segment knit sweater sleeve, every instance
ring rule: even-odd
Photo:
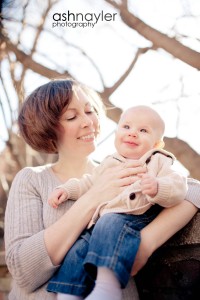
[[[154,203],[156,203],[164,207],[170,207],[175,205],[179,203],[184,200],[186,195],[187,189],[187,180],[185,176],[174,170],[171,158],[165,156],[161,154],[156,154],[153,159],[151,168],[152,170],[156,170],[157,168],[157,174],[153,173],[157,177],[158,185],[158,192],[155,197],[148,197],[149,202]]]
[[[186,196],[186,200],[192,203],[198,208],[200,208],[200,181],[197,180],[192,178],[188,178],[187,180],[188,186],[188,190]]]
[[[35,174],[31,169],[25,168],[17,174],[11,187],[7,204],[5,216],[5,237],[6,261],[9,271],[19,286],[28,292],[32,292],[45,283],[50,278],[57,268],[52,263],[49,257],[45,245],[44,240],[43,205],[40,194],[37,189],[38,185]]]
[[[57,188],[64,188],[67,193],[67,197],[65,200],[69,199],[73,200],[77,200],[80,196],[87,192],[92,185],[92,176],[89,174],[84,174],[82,178],[81,179],[73,178],[69,179],[68,181],[63,184],[58,186]]]
[[[103,171],[110,166],[114,166],[119,164],[119,162],[111,156],[108,156],[102,161],[100,165],[95,168],[92,173],[93,174],[84,174],[80,179],[74,178],[69,179],[68,181],[63,184],[58,186],[57,188],[63,188],[67,192],[67,196],[65,200],[69,199],[74,200],[76,200],[89,190],[91,186],[92,186],[94,182]]]

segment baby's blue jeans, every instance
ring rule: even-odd
[[[99,218],[94,227],[84,230],[79,238],[68,252],[58,270],[50,280],[47,286],[47,290],[51,292],[75,295],[85,297],[91,292],[94,286],[98,267],[106,267],[110,269],[114,272],[120,283],[122,288],[125,288],[128,282],[135,257],[139,247],[140,241],[140,231],[154,219],[162,209],[159,205],[153,205],[148,211],[141,215],[134,215],[111,213],[106,214]]]

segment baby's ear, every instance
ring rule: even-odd
[[[155,145],[155,148],[160,148],[160,149],[164,148],[165,144],[163,140],[158,141]]]

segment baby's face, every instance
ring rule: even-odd
[[[162,125],[164,124],[158,114],[149,108],[143,108],[139,107],[137,108],[133,107],[124,112],[119,122],[118,127],[115,138],[115,145],[116,149],[120,155],[130,159],[138,159],[142,156],[148,151],[155,147],[159,142],[162,138]]]

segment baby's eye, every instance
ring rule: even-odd
[[[146,133],[147,131],[147,130],[143,128],[139,131],[142,132]]]
[[[128,129],[130,129],[130,126],[128,125],[124,125],[123,128]]]

